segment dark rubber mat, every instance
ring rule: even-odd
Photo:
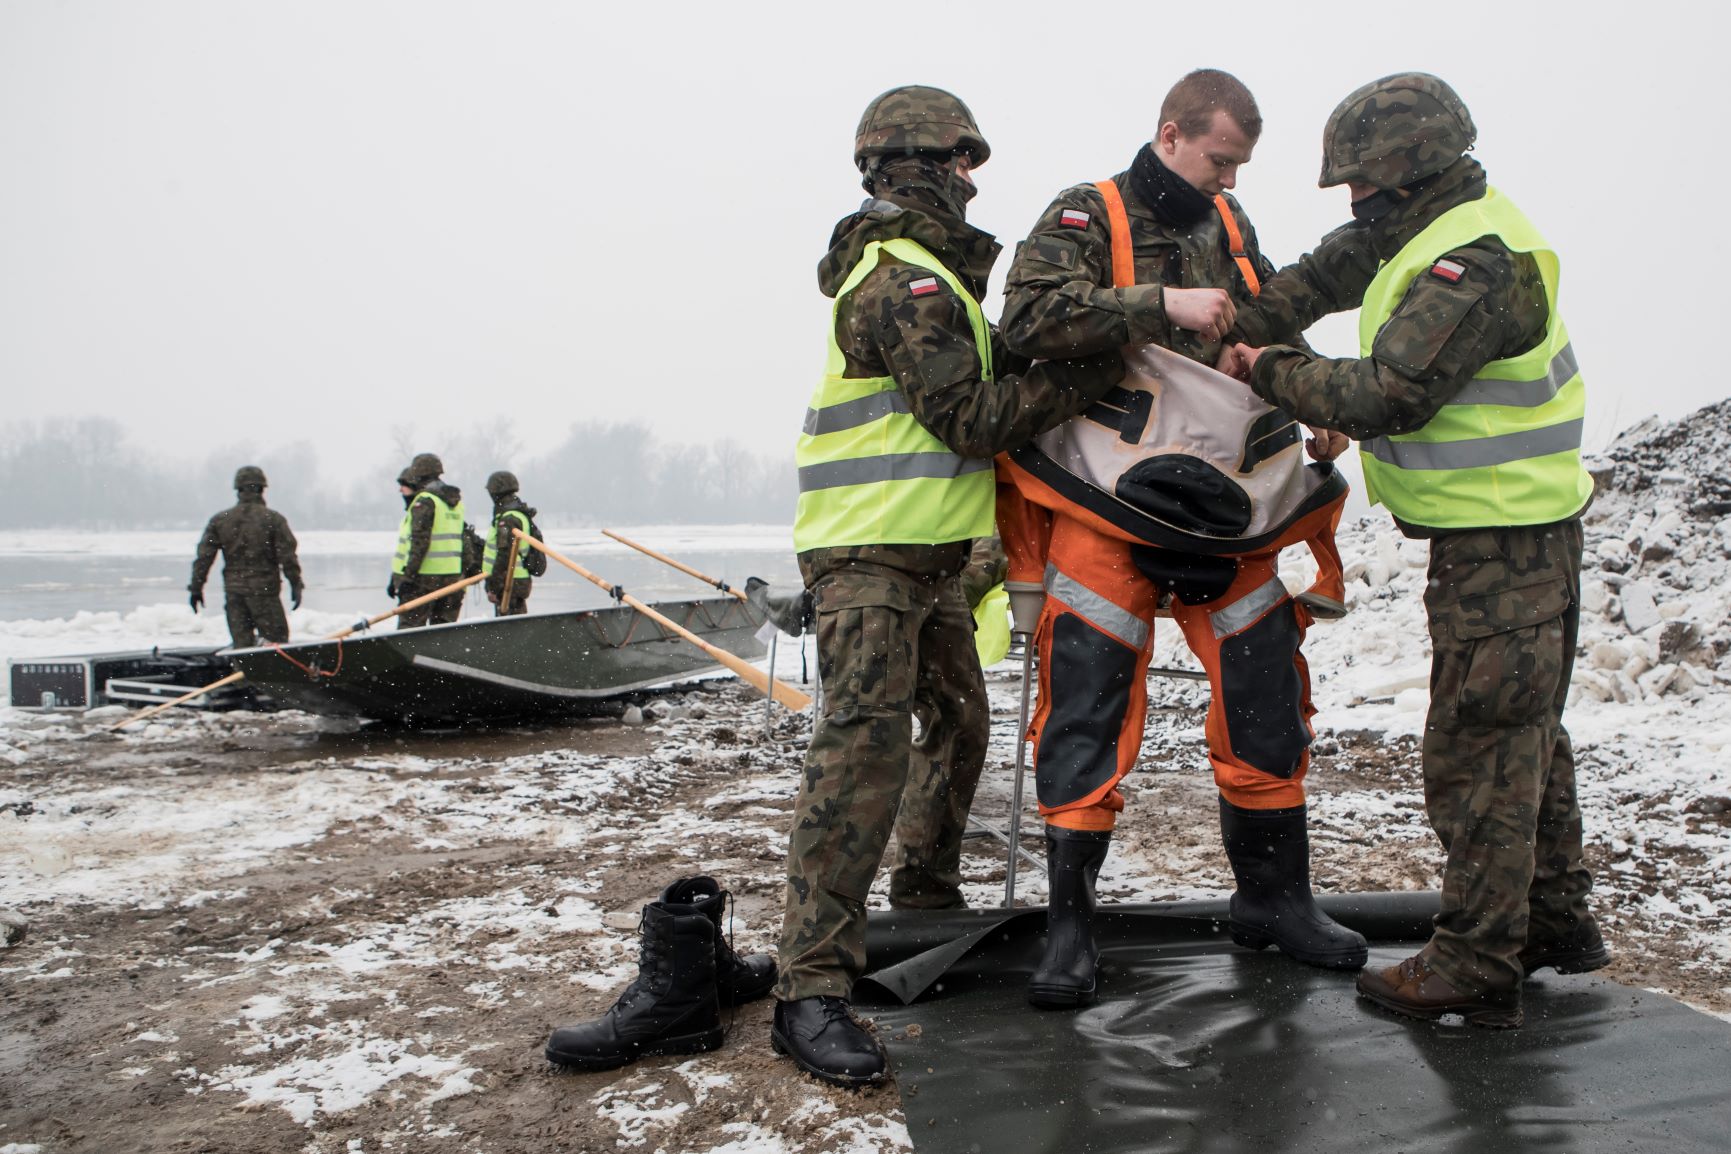
[[[1675,1154],[1731,1150],[1731,1025],[1665,997],[1586,976],[1558,977],[1547,971],[1525,985],[1526,1026],[1503,1032],[1397,1018],[1357,998],[1352,974],[1316,970],[1276,954],[1239,949],[1225,934],[1223,902],[1103,908],[1096,923],[1103,950],[1099,1003],[1078,1011],[1040,1011],[1026,1005],[1023,988],[1043,949],[1043,910],[873,914],[867,948],[875,970],[856,989],[856,1000],[888,1043],[913,1142],[922,1154],[977,1152],[1326,1152],[1505,1154],[1658,1151]],[[1380,943],[1372,951],[1372,966],[1388,965],[1410,954],[1427,935],[1436,896],[1401,894],[1326,899],[1329,913]]]

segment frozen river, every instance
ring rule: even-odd
[[[0,531],[0,657],[35,656],[157,644],[224,643],[220,560],[205,588],[207,604],[197,619],[187,606],[185,588],[199,535],[199,530],[99,533]],[[387,531],[308,531],[298,535],[307,591],[302,610],[290,616],[295,637],[314,636],[389,609],[392,603],[385,592],[396,535]],[[787,526],[619,526],[616,531],[722,580],[742,587],[748,575],[783,584],[799,581]],[[703,596],[705,585],[602,535],[598,529],[545,530],[551,545],[645,602]],[[600,606],[609,600],[602,590],[550,561],[548,574],[537,580],[530,607],[534,613]],[[491,612],[481,592],[471,589],[464,616]]]

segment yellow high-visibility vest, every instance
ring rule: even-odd
[[[498,526],[508,519],[513,522],[513,527],[527,535],[530,531],[529,518],[518,510],[508,510],[494,519],[492,531],[488,535],[485,543],[483,561],[483,572],[491,576],[497,555],[496,541]],[[524,559],[532,547],[528,545],[519,544],[516,563],[511,575],[513,580],[530,578],[530,574],[524,565]]]
[[[825,374],[814,393],[796,451],[800,488],[793,535],[796,552],[825,547],[900,543],[939,544],[992,535],[995,525],[995,484],[991,461],[966,459],[952,452],[912,416],[907,400],[892,376],[846,378],[844,355],[836,342],[833,309]],[[993,380],[989,327],[979,306],[955,275],[924,247],[904,237],[869,244],[837,294],[835,308],[877,265],[884,254],[932,272],[964,300],[986,381]]]
[[[1493,187],[1486,196],[1451,209],[1429,225],[1380,270],[1366,292],[1360,318],[1360,355],[1371,356],[1376,336],[1397,309],[1411,282],[1449,252],[1491,235],[1512,251],[1530,253],[1540,266],[1550,312],[1545,338],[1531,351],[1489,363],[1422,428],[1411,433],[1372,438],[1359,445],[1367,490],[1372,503],[1384,503],[1395,517],[1411,524],[1447,529],[1547,523],[1567,519],[1585,507],[1594,486],[1580,459],[1586,388],[1558,308],[1559,259],[1524,214]]]
[[[413,498],[402,519],[392,572],[400,575],[405,573],[410,547],[412,505],[423,500],[433,502],[434,518],[429,546],[416,576],[459,576],[461,572],[463,533],[465,518],[463,502],[451,506],[432,492],[422,491]]]

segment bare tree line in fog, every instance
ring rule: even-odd
[[[9,424],[0,433],[0,528],[171,529],[194,527],[233,500],[232,475],[238,465],[257,464],[270,476],[267,499],[300,529],[392,529],[403,511],[394,478],[416,452],[433,451],[444,459],[446,480],[462,489],[472,522],[484,518],[490,505],[483,482],[497,468],[517,473],[525,499],[548,526],[644,523],[791,522],[797,489],[792,454],[759,454],[730,439],[695,445],[659,443],[645,422],[574,422],[563,440],[544,455],[524,455],[511,421],[501,418],[443,438],[398,426],[365,479],[338,484],[326,479],[313,445],[304,440],[264,450],[247,444],[201,450],[199,459],[168,459],[131,443],[121,422],[106,417]]]

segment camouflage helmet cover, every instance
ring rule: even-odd
[[[879,95],[867,106],[856,131],[854,161],[861,165],[870,156],[926,151],[947,152],[965,146],[974,152],[974,167],[985,164],[991,151],[966,103],[943,89],[921,85],[910,85],[891,89]]]
[[[1429,73],[1411,72],[1391,75],[1361,87],[1343,100],[1330,116],[1325,129],[1319,186],[1326,188],[1356,180],[1388,191],[1443,171],[1473,146],[1477,130],[1464,103],[1447,83]]]
[[[239,467],[234,475],[233,486],[237,490],[248,486],[267,487],[268,483],[264,471],[259,467],[252,465]]]
[[[414,485],[440,477],[445,469],[441,460],[435,453],[421,453],[416,455],[397,477],[400,484]]]
[[[501,470],[493,473],[489,476],[485,484],[486,491],[495,498],[517,492],[519,488],[519,482],[515,474],[509,471]]]

